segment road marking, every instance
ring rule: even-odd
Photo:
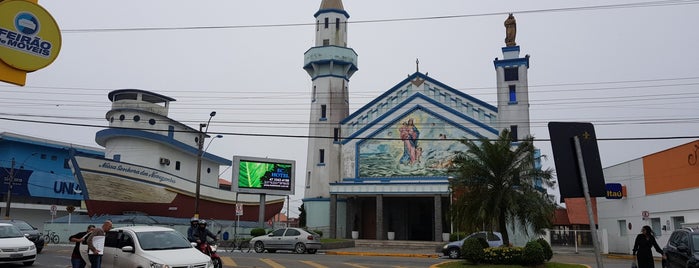
[[[342,264],[348,265],[353,267],[362,268],[369,268],[371,267],[359,265],[359,264],[348,263],[344,263]]]
[[[269,265],[273,268],[284,268],[286,267],[270,259],[259,259],[263,262],[264,262]]]
[[[230,257],[221,257],[222,264],[226,266],[236,267],[238,266],[234,260]]]
[[[299,261],[313,267],[320,268],[328,268],[328,267],[311,261]]]

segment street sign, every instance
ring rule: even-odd
[[[591,197],[606,197],[606,192],[605,185],[594,127],[591,123],[567,122],[549,122],[548,126],[551,140],[560,192],[562,201],[565,198],[584,197],[583,188],[581,182],[581,177],[580,168],[578,164],[573,137],[577,136],[580,141],[580,147],[584,164],[584,169],[588,183],[589,193]]]
[[[243,204],[241,203],[236,203],[236,216],[242,216],[243,214]]]
[[[56,205],[52,205],[50,209],[50,215],[55,216],[56,216],[57,211],[57,207]]]

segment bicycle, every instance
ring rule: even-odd
[[[228,241],[222,241],[221,244],[225,252],[235,252],[233,251],[238,250],[241,252],[245,253],[249,253],[250,252],[252,248],[250,244],[249,239],[241,238],[243,237],[238,237]]]
[[[57,244],[60,242],[60,238],[58,234],[55,232],[51,230],[45,230],[46,232],[47,233],[43,235],[43,238],[46,244],[51,243]]]

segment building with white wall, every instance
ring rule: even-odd
[[[656,234],[659,245],[665,246],[672,231],[681,228],[683,224],[694,224],[699,223],[699,139],[679,146],[608,167],[603,170],[606,183],[618,183],[623,186],[625,194],[621,199],[613,199],[597,198],[597,209],[600,229],[606,229],[608,233],[609,252],[631,254],[634,240],[643,225],[649,225]]]

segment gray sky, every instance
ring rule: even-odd
[[[83,145],[98,146],[94,141],[95,132],[108,125],[103,115],[111,108],[106,94],[113,89],[136,88],[157,92],[177,99],[170,107],[170,117],[194,127],[207,120],[210,111],[217,111],[208,131],[225,135],[213,141],[208,151],[229,158],[235,155],[291,159],[297,162],[297,186],[290,213],[295,216],[302,197],[307,145],[306,138],[258,137],[254,134],[306,136],[309,116],[311,80],[303,69],[303,53],[314,44],[314,15],[321,1],[284,1],[182,1],[168,0],[130,1],[43,0],[39,3],[54,16],[63,32],[62,49],[54,64],[28,75],[26,87],[0,83],[0,130]],[[500,50],[504,45],[506,12],[513,12],[517,20],[517,42],[523,54],[531,54],[529,74],[532,132],[536,139],[548,139],[547,121],[581,121],[594,123],[598,138],[629,138],[699,136],[699,73],[694,63],[699,59],[699,38],[695,27],[699,1],[569,1],[343,0],[349,15],[348,43],[359,55],[359,69],[349,83],[351,112],[355,111],[414,72],[416,58],[420,59],[420,71],[450,86],[495,105],[495,73],[492,60],[503,55]],[[666,139],[631,141],[599,141],[603,168],[688,142],[693,139]],[[9,121],[5,118],[94,125],[99,127],[69,126]],[[549,159],[545,166],[554,166],[549,141],[536,142]],[[168,28],[164,30],[133,30],[144,28]],[[282,24],[287,26],[251,27]],[[230,170],[224,176],[230,180]]]

